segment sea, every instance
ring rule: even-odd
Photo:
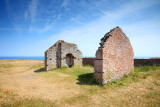
[[[0,57],[0,59],[23,59],[36,60],[44,60],[45,59],[44,56],[2,56],[4,57]]]
[[[44,56],[0,56],[0,59],[23,59],[36,60],[45,60]],[[135,57],[135,59],[146,59],[151,58],[153,57]],[[83,56],[83,58],[88,57],[96,57],[94,56]]]

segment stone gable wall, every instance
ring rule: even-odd
[[[46,70],[50,70],[55,68],[57,67],[68,66],[66,62],[66,56],[67,54],[71,54],[74,58],[73,59],[74,65],[82,65],[82,54],[78,49],[76,44],[73,44],[65,42],[61,40],[60,40],[57,42],[52,46],[45,52],[45,68]]]
[[[128,74],[130,71],[130,70],[134,68],[134,55],[132,47],[128,38],[119,27],[116,27],[106,34],[101,40],[100,46],[97,51],[96,54],[96,58],[94,64],[94,68],[95,72],[94,75],[97,82],[100,83],[104,84],[108,82],[109,81],[115,80],[120,78],[123,77],[124,74]]]

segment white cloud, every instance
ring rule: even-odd
[[[79,16],[73,17],[70,19],[71,21],[76,23],[79,24],[86,24],[84,23],[83,23],[82,19],[83,21],[83,16],[81,15],[77,15]]]
[[[55,16],[51,19],[53,20],[51,21],[48,20],[52,20],[50,19],[46,19],[47,23],[46,21],[45,27],[44,25],[42,28],[32,26],[32,24],[29,28],[29,32],[34,32],[43,33],[49,31],[49,30],[54,28],[55,26],[56,21],[60,19],[62,15],[63,14],[59,14]]]
[[[27,9],[24,14],[25,21],[28,20],[29,17],[29,21],[30,19],[33,23],[34,22],[36,17],[38,4],[38,0],[32,0],[29,5]]]
[[[35,20],[36,12],[37,12],[38,0],[32,0],[29,6],[29,11],[31,16],[31,20],[34,21]]]
[[[24,18],[26,22],[28,19],[28,11],[26,11],[24,15]]]
[[[66,8],[66,10],[69,5],[70,1],[68,0],[64,0],[62,3],[62,7]]]

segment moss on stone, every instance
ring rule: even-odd
[[[66,42],[63,40],[60,41],[69,45],[76,45],[74,43],[70,43]]]

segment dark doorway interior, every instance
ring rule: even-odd
[[[73,66],[74,65],[74,61],[73,58],[74,58],[72,54],[67,54],[66,57],[66,63],[68,66],[69,67]]]

